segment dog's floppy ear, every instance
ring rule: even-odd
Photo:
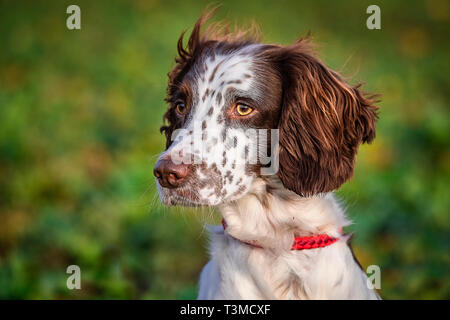
[[[283,93],[279,129],[280,148],[279,152],[279,169],[278,174],[285,187],[301,195],[307,196],[319,193],[328,192],[338,188],[352,176],[355,158],[359,144],[363,142],[371,142],[375,136],[375,123],[377,119],[377,107],[373,105],[375,96],[367,97],[360,91],[360,85],[350,86],[335,72],[329,69],[316,58],[313,54],[308,40],[299,40],[293,45],[286,47],[280,47],[272,53],[282,79]]]

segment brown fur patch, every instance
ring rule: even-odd
[[[278,174],[285,187],[301,195],[309,195],[331,191],[339,187],[352,176],[355,158],[359,144],[372,141],[375,136],[375,124],[377,117],[377,107],[373,105],[375,101],[375,96],[365,96],[360,90],[360,85],[350,86],[336,73],[329,69],[314,56],[311,44],[308,39],[301,39],[291,46],[283,47],[274,46],[266,52],[267,57],[276,64],[282,78],[283,88],[283,97],[279,124],[280,136],[280,152],[279,156],[280,168]]]

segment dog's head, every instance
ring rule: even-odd
[[[315,57],[309,39],[301,39],[289,46],[259,44],[257,37],[241,32],[231,34],[214,25],[201,34],[201,28],[209,16],[204,14],[197,22],[190,36],[187,47],[183,47],[183,33],[178,42],[178,57],[174,68],[169,74],[167,97],[169,108],[163,118],[169,123],[161,128],[167,139],[166,150],[160,157],[154,170],[161,199],[165,204],[200,205],[215,205],[240,198],[247,193],[254,179],[263,175],[277,175],[285,187],[300,195],[306,196],[331,191],[337,188],[352,176],[355,158],[359,144],[372,141],[375,136],[376,108],[372,97],[363,96],[359,86],[350,86],[335,72],[329,69]]]

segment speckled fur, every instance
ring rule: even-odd
[[[378,294],[367,286],[367,277],[354,258],[347,242],[349,237],[341,235],[340,230],[350,223],[331,191],[337,188],[352,176],[356,152],[360,143],[372,141],[375,136],[376,107],[372,105],[373,100],[364,96],[359,90],[359,86],[351,87],[336,73],[325,67],[313,54],[308,41],[300,40],[288,47],[260,44],[257,40],[229,34],[222,35],[209,31],[201,36],[200,29],[209,15],[201,17],[194,27],[186,49],[180,36],[177,63],[169,76],[168,98],[169,108],[164,117],[168,123],[161,128],[167,137],[166,151],[162,153],[159,160],[179,162],[188,165],[189,173],[180,186],[164,187],[157,183],[160,198],[166,205],[205,206],[216,206],[226,221],[228,228],[211,227],[210,261],[203,270],[200,278],[199,299],[379,299]],[[268,146],[268,139],[255,139],[247,129],[267,130],[280,129],[280,171],[270,175],[263,175],[261,162],[248,162]],[[290,250],[294,237],[324,234],[340,239],[328,247],[299,251]],[[235,119],[231,109],[241,100],[256,108],[251,117]],[[188,112],[182,115],[175,111],[180,100],[186,105]],[[278,150],[270,149],[278,156]]]

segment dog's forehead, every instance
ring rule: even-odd
[[[193,94],[193,104],[196,114],[201,115],[213,112],[210,108],[213,107],[217,108],[224,105],[226,96],[230,93],[231,89],[235,92],[246,92],[251,95],[250,89],[254,78],[252,69],[253,65],[253,48],[249,46],[236,51],[225,53],[208,52],[198,60],[188,75]]]
[[[228,145],[218,146],[218,142],[225,143],[226,139],[235,136],[241,136],[240,132],[234,128],[226,126],[226,111],[240,93],[250,96],[255,94],[255,90],[251,90],[254,77],[252,69],[253,65],[253,57],[250,48],[244,48],[237,51],[226,53],[217,53],[211,52],[198,59],[196,65],[193,65],[192,72],[189,76],[192,86],[193,98],[191,110],[184,128],[188,129],[185,134],[180,136],[180,140],[187,135],[188,139],[200,141],[211,148],[206,147],[206,153],[203,155],[205,160],[215,162],[218,160],[217,155],[221,155],[224,150],[220,149],[229,147]],[[214,149],[215,156],[209,152]]]

